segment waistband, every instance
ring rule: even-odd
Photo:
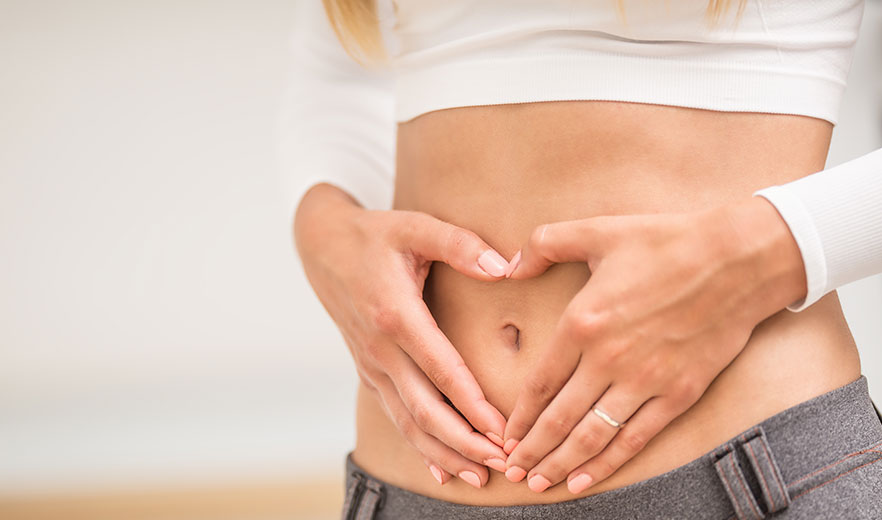
[[[593,518],[616,519],[671,518],[760,519],[787,508],[792,501],[853,469],[882,459],[878,446],[882,443],[882,421],[869,395],[866,377],[862,376],[853,382],[787,409],[755,425],[691,462],[660,475],[620,488],[573,500],[548,504],[502,506],[478,506],[452,503],[415,493],[379,480],[355,464],[350,453],[346,459],[346,495],[343,519],[454,518],[468,520],[523,518]]]

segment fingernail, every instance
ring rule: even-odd
[[[493,469],[500,472],[505,473],[506,471],[506,465],[503,460],[498,458],[493,457],[485,460],[484,464]]]
[[[510,439],[504,443],[503,449],[506,454],[511,454],[511,452],[515,449],[519,442],[519,441],[514,439]]]
[[[547,489],[551,484],[551,483],[548,479],[541,475],[537,474],[532,477],[528,480],[528,487],[533,491],[538,493],[543,491]]]
[[[509,263],[506,270],[506,278],[509,278],[514,271],[517,267],[520,261],[521,257],[521,251],[519,250],[513,257]]]
[[[504,276],[508,264],[503,257],[493,250],[487,250],[479,256],[477,261],[479,265],[484,271],[492,276]]]
[[[505,475],[508,480],[512,482],[520,482],[524,478],[526,474],[525,470],[521,468],[516,466],[512,466],[505,471]]]
[[[489,432],[485,434],[488,438],[490,440],[494,443],[501,447],[503,446],[503,438],[498,435],[492,432]]]
[[[442,485],[444,484],[441,469],[436,466],[433,464],[429,466],[429,468],[434,478]]]
[[[481,487],[481,483],[479,478],[477,474],[473,472],[469,471],[461,471],[458,475],[460,479],[461,479],[474,487],[479,488]]]
[[[592,482],[592,478],[587,474],[583,473],[569,481],[568,486],[569,491],[574,494],[578,494],[588,488]]]

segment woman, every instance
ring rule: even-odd
[[[382,518],[444,517],[755,518],[879,517],[882,511],[877,495],[882,489],[882,426],[871,405],[856,350],[832,288],[880,268],[877,188],[843,188],[860,210],[848,215],[873,224],[853,241],[857,228],[840,215],[802,233],[798,218],[813,223],[814,208],[791,203],[795,193],[832,189],[828,174],[794,181],[823,169],[863,4],[851,0],[816,5],[740,3],[734,29],[723,15],[708,29],[703,14],[728,14],[721,2],[641,3],[620,12],[605,3],[399,2],[393,15],[380,13],[380,35],[367,2],[326,2],[341,40],[357,56],[368,56],[378,35],[387,39],[395,74],[360,67],[346,57],[315,2],[302,7],[294,129],[288,144],[303,180],[296,198],[295,239],[308,279],[346,340],[360,373],[357,444],[348,462],[346,515]],[[862,181],[882,157],[877,151],[836,171]],[[831,261],[819,276],[818,259]]]

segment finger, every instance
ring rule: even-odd
[[[478,431],[486,435],[492,441],[502,447],[505,427],[505,419],[501,412],[486,400],[484,393],[459,353],[439,328],[424,302],[420,301],[413,305],[406,306],[401,319],[405,325],[396,337],[397,342],[433,383],[453,404]]]
[[[535,422],[510,453],[507,462],[507,467],[512,469],[506,473],[512,481],[518,481],[565,440],[576,425],[583,419],[590,409],[592,403],[602,395],[609,383],[607,379],[597,376],[588,363],[583,361],[557,395],[541,412]],[[509,426],[514,422],[510,419]]]
[[[436,464],[426,458],[423,458],[424,463],[429,470],[432,475],[439,484],[443,485],[453,477],[450,473],[441,468]]]
[[[409,443],[413,447],[426,458],[432,461],[436,461],[439,467],[450,474],[458,476],[467,483],[477,488],[484,486],[489,478],[489,472],[486,467],[469,460],[427,433],[420,428],[415,421],[399,395],[391,380],[385,376],[375,383],[383,396],[385,405],[397,428]],[[438,480],[434,473],[429,469],[433,479]]]
[[[379,397],[379,401],[385,413],[395,425],[405,439],[412,447],[416,448],[416,444],[411,438],[413,434],[411,430],[405,431],[407,420],[404,406],[394,387],[394,384],[387,384],[391,381],[385,374],[381,374],[374,377],[377,382],[375,390]],[[453,476],[447,471],[438,465],[437,461],[433,461],[427,457],[427,453],[422,453],[424,463],[432,476],[438,483],[442,485],[449,481]]]
[[[567,479],[568,483],[568,489],[574,494],[579,494],[591,486],[607,478],[643,449],[649,441],[657,435],[678,414],[669,403],[666,398],[656,397],[648,401],[639,409],[602,452],[570,472]]]
[[[621,433],[621,428],[611,425],[593,411],[598,408],[623,425],[639,408],[646,401],[646,397],[637,397],[632,393],[626,392],[614,385],[601,398],[575,427],[565,441],[531,470],[528,475],[528,487],[535,492],[540,492],[566,479],[568,474],[585,461],[590,459],[599,453]]]
[[[445,402],[442,395],[409,357],[399,349],[400,359],[394,372],[397,376],[393,381],[402,400],[416,423],[422,430],[436,438],[470,460],[486,465],[504,473],[506,456],[501,447],[489,440],[486,436],[474,431],[472,427],[455,411]]]
[[[539,416],[574,373],[579,363],[585,342],[591,341],[591,334],[587,333],[589,328],[584,324],[575,325],[580,320],[592,320],[591,314],[586,317],[574,310],[581,304],[583,290],[573,300],[564,312],[554,332],[548,351],[541,359],[525,380],[505,429],[505,451],[510,454],[514,448],[534,425]]]
[[[416,255],[427,260],[444,262],[460,273],[479,280],[498,280],[505,276],[509,262],[475,233],[471,231],[443,221],[424,213],[415,212],[413,225],[407,227],[403,237],[406,246]]]
[[[521,279],[538,276],[555,263],[574,262],[589,262],[599,254],[604,240],[603,228],[599,224],[603,223],[602,217],[544,224],[534,229],[525,246],[521,249],[518,263],[509,270],[508,278]]]

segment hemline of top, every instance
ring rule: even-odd
[[[719,111],[801,115],[823,119],[836,126],[840,103],[846,86],[842,80],[822,75],[809,75],[803,70],[770,69],[768,64],[679,61],[669,56],[658,58],[609,53],[593,55],[528,56],[508,59],[476,60],[437,64],[424,67],[399,67],[395,79],[396,121],[405,122],[428,112],[450,108],[550,101],[601,100],[657,104]]]

